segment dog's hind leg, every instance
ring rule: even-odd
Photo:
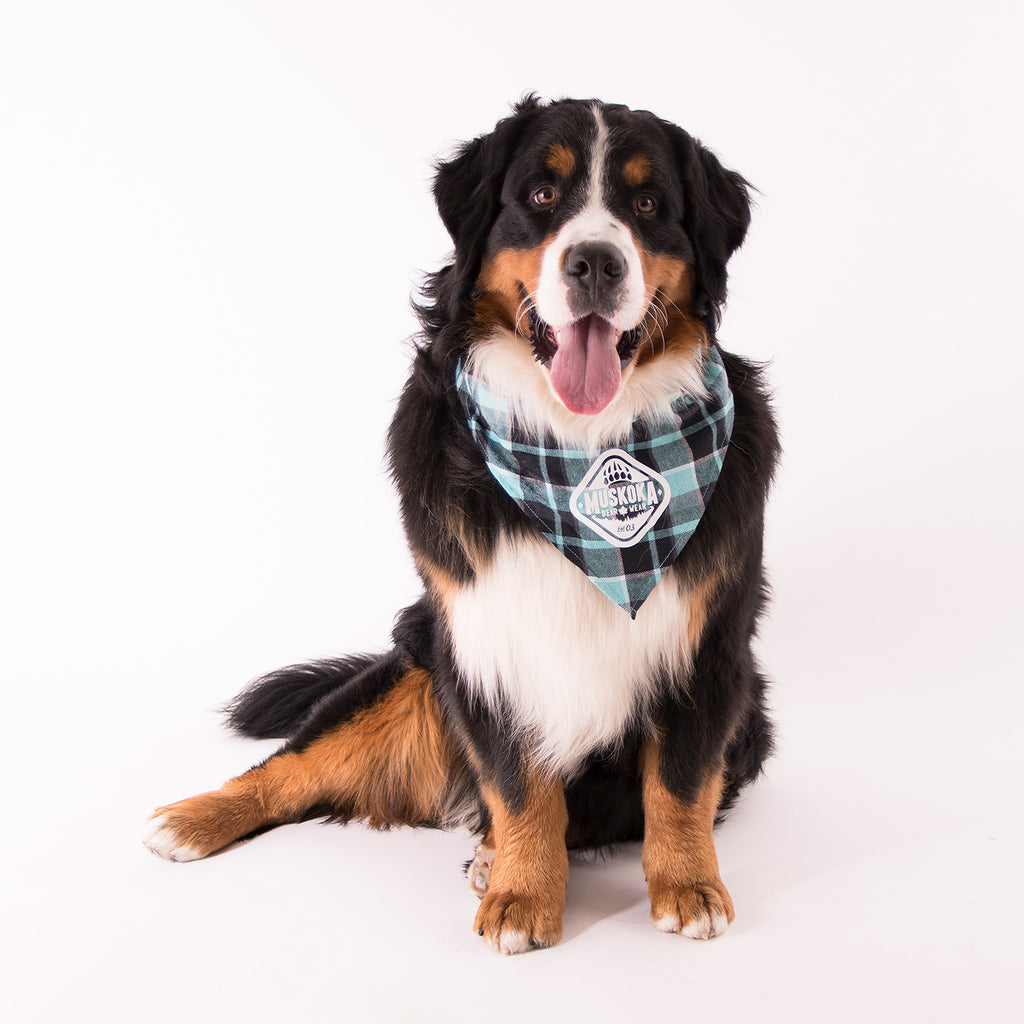
[[[489,888],[491,871],[496,853],[493,827],[488,829],[486,833],[479,843],[472,859],[467,866],[467,877],[474,892],[480,899],[484,896]]]
[[[142,839],[153,852],[173,861],[202,858],[258,830],[308,818],[316,812],[346,820],[365,819],[372,826],[437,823],[442,817],[454,791],[465,784],[465,769],[448,741],[429,674],[419,667],[406,667],[374,701],[328,727],[318,728],[315,720],[269,759],[216,790],[159,808],[149,819]]]

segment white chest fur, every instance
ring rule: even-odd
[[[605,596],[553,546],[540,539],[515,541],[503,538],[489,567],[455,597],[449,611],[456,663],[473,694],[494,705],[500,699],[518,715],[518,725],[528,733],[538,763],[560,773],[569,775],[589,752],[615,741],[664,682],[666,669],[677,676],[688,660],[686,596],[673,575],[663,577],[634,619]]]

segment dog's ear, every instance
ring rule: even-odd
[[[493,131],[461,146],[452,158],[438,164],[433,190],[440,216],[455,245],[454,285],[465,296],[479,275],[487,238],[500,210],[504,178],[515,148],[540,104],[535,97],[529,96],[516,105],[514,114],[499,122]]]
[[[715,155],[679,127],[669,126],[679,172],[683,183],[683,227],[695,248],[695,278],[694,312],[712,333],[718,325],[722,305],[726,296],[726,264],[733,253],[742,243],[751,220],[751,204],[748,183],[739,173],[725,169]]]
[[[433,186],[434,197],[442,220],[455,245],[457,259],[473,242],[473,235],[486,234],[497,214],[505,167],[500,161],[498,138],[501,125],[493,132],[462,145],[452,158],[439,164]]]

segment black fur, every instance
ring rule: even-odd
[[[455,362],[483,331],[476,317],[476,283],[487,255],[510,245],[526,248],[552,229],[552,222],[523,207],[519,194],[531,185],[528,155],[551,139],[594,132],[590,102],[563,101],[545,106],[531,95],[489,134],[470,142],[438,167],[434,190],[440,214],[455,243],[455,260],[428,278],[419,312],[424,334],[388,435],[389,458],[411,550],[461,585],[473,580],[467,545],[485,559],[501,534],[529,533],[535,529],[495,482],[471,439],[452,384]],[[750,644],[767,594],[761,559],[764,504],[780,449],[760,369],[735,355],[722,353],[737,410],[733,437],[710,507],[672,570],[692,587],[728,566],[727,582],[718,593],[689,678],[666,681],[654,717],[664,736],[661,775],[668,788],[684,799],[694,795],[708,767],[725,757],[727,783],[720,810],[729,808],[741,787],[756,777],[773,744],[765,703],[765,681],[754,661]],[[257,682],[231,705],[231,725],[249,735],[288,735],[288,748],[300,748],[373,702],[412,664],[430,671],[449,731],[463,750],[472,750],[513,808],[522,798],[526,752],[515,730],[515,708],[491,710],[469,700],[455,672],[449,637],[434,605],[425,597],[400,616],[391,652],[283,669]],[[615,146],[640,137],[657,156],[663,218],[636,226],[651,251],[680,257],[693,267],[693,309],[713,345],[726,295],[726,263],[743,239],[751,218],[747,183],[682,130],[647,113],[603,105]],[[567,785],[571,845],[598,846],[643,836],[639,775],[640,723],[634,723],[614,748],[595,752]]]
[[[241,734],[258,740],[291,735],[309,716],[312,708],[325,698],[368,669],[378,659],[368,654],[332,659],[323,659],[308,663],[289,666],[270,673],[255,681],[225,707],[229,726]]]

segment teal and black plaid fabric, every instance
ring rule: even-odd
[[[550,437],[528,435],[510,416],[507,408],[483,380],[458,367],[455,380],[471,432],[484,455],[492,476],[549,540],[605,594],[635,618],[639,608],[694,533],[718,479],[732,432],[733,402],[721,356],[710,346],[702,362],[708,398],[681,394],[672,405],[672,418],[654,423],[635,420],[631,438],[616,449],[588,451],[559,447]]]

